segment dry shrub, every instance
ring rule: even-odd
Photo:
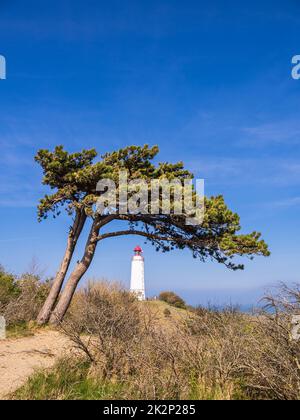
[[[266,305],[263,311],[255,315],[244,315],[234,310],[227,310],[220,312],[202,312],[200,316],[201,320],[198,332],[206,342],[206,354],[210,354],[211,362],[206,365],[211,367],[211,371],[206,373],[206,377],[213,378],[221,387],[225,384],[231,383],[235,384],[235,391],[244,398],[255,399],[269,399],[296,400],[300,398],[300,350],[299,341],[293,339],[291,321],[293,315],[300,315],[300,292],[297,286],[290,288],[282,284],[275,294],[267,296],[264,299]]]
[[[220,351],[218,371],[214,368],[216,361],[217,347],[216,343],[212,338],[214,331],[209,332],[209,328],[201,318],[194,315],[189,319],[185,316],[181,319],[173,320],[168,323],[168,329],[156,316],[147,305],[136,301],[133,296],[116,285],[99,284],[90,286],[85,290],[77,294],[74,304],[66,320],[62,325],[63,331],[70,337],[77,347],[84,352],[92,363],[92,374],[96,375],[102,379],[110,379],[127,385],[123,394],[123,398],[162,399],[195,398],[217,396],[216,389],[222,386],[226,388],[228,379],[234,368],[230,363],[226,364],[225,360],[230,346],[237,339],[235,335],[236,329],[232,329],[230,336],[227,331],[222,333],[222,337],[226,337],[228,341]],[[219,398],[229,398],[233,395],[227,389],[224,395],[219,392]],[[203,331],[206,331],[207,339],[203,339]],[[215,322],[215,332],[220,324]],[[228,349],[226,354],[226,345]]]
[[[191,321],[188,328],[193,335],[193,340],[195,348],[189,357],[195,358],[194,363],[198,360],[198,368],[194,375],[194,392],[200,396],[208,389],[215,398],[228,399],[244,397],[240,384],[243,373],[244,362],[247,356],[247,349],[245,346],[245,340],[248,335],[252,333],[252,329],[249,323],[249,317],[229,307],[221,311],[215,310],[202,310],[197,312],[195,317]]]
[[[265,311],[260,315],[255,323],[255,329],[248,342],[248,356],[246,364],[246,385],[247,391],[252,398],[291,400],[298,400],[300,397],[300,343],[292,335],[292,317],[295,315],[300,315],[300,293],[299,284],[289,288],[286,284],[282,284],[275,294],[270,294],[264,298],[265,304]]]
[[[267,298],[273,309],[273,313],[265,311],[258,315],[245,315],[232,308],[228,308],[222,311],[201,309],[181,318],[170,318],[166,324],[151,312],[150,306],[136,301],[134,297],[116,285],[101,284],[89,286],[85,291],[78,293],[71,311],[67,319],[62,325],[64,331],[88,358],[91,364],[90,374],[100,381],[107,380],[121,385],[119,398],[133,399],[299,399],[299,344],[291,338],[291,315],[298,311],[300,299],[298,291],[283,288],[277,298]]]
[[[130,363],[126,356],[136,344],[141,331],[141,321],[138,304],[134,296],[121,288],[118,284],[110,285],[104,282],[96,284],[90,283],[87,288],[77,293],[73,304],[66,320],[61,326],[63,330],[81,350],[83,350],[94,365],[104,378],[120,377],[123,371],[130,370]]]

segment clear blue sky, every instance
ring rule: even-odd
[[[238,301],[242,303],[253,303],[266,286],[281,281],[299,281],[300,137],[300,82],[290,77],[292,56],[300,53],[300,4],[298,0],[241,2],[237,1],[113,0],[108,2],[87,0],[13,1],[2,0],[0,4],[0,53],[7,58],[7,81],[0,80],[0,218],[1,224],[0,247],[0,262],[8,269],[20,274],[27,269],[32,258],[36,257],[47,275],[54,274],[64,249],[68,225],[67,216],[37,224],[35,203],[45,190],[41,185],[41,172],[32,159],[38,148],[51,148],[60,143],[71,151],[94,147],[103,152],[131,144],[160,144],[162,160],[184,160],[186,166],[205,179],[207,195],[224,193],[228,206],[240,213],[244,231],[260,230],[271,247],[272,257],[246,262],[245,272],[229,272],[222,266],[194,261],[187,251],[160,256],[148,244],[145,248],[147,289],[150,294],[167,289],[178,291],[191,303]],[[89,275],[129,282],[131,250],[138,240],[125,238],[101,243]]]

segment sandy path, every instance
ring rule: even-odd
[[[55,362],[56,358],[66,355],[70,346],[68,339],[58,332],[49,330],[39,332],[32,336],[18,339],[0,340],[0,399],[4,399],[7,394],[19,388],[34,371],[35,369],[51,367]]]

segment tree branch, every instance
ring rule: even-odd
[[[125,230],[123,231],[119,231],[107,233],[98,236],[97,239],[99,241],[109,238],[120,236],[133,235],[137,235],[145,237],[149,239],[157,240],[161,241],[176,242],[176,240],[174,237],[162,236],[154,234],[141,231],[133,230]]]

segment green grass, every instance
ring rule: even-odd
[[[65,359],[58,362],[54,369],[41,371],[36,372],[32,377],[28,379],[27,383],[13,394],[10,398],[17,400],[118,400],[136,398],[130,391],[130,383],[125,384],[109,381],[98,380],[90,376],[90,364],[87,362],[77,362]],[[216,384],[210,385],[204,383],[200,383],[191,376],[188,399],[193,400],[226,400],[230,399],[243,400],[247,399],[238,383],[230,383],[225,386],[221,386]]]
[[[34,334],[34,326],[26,322],[20,322],[11,326],[7,327],[6,334],[6,335],[8,339],[15,338],[20,338],[24,337],[33,336]]]
[[[110,382],[101,382],[89,377],[89,371],[90,365],[86,362],[82,362],[71,363],[67,360],[61,360],[52,371],[39,371],[30,378],[24,386],[14,393],[11,399],[30,400],[87,400],[118,399],[122,393],[123,385]]]

